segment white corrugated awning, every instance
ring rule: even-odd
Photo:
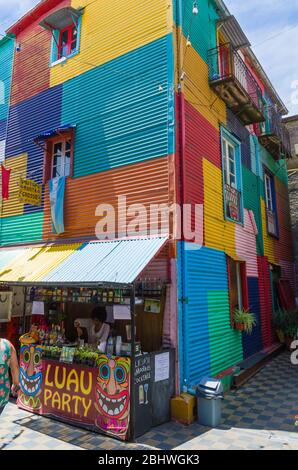
[[[149,263],[158,253],[168,241],[168,237],[157,237],[155,238],[145,238],[124,240],[110,241],[94,242],[86,244],[75,251],[64,261],[52,271],[45,276],[41,281],[45,283],[54,285],[71,284],[83,285],[100,283],[123,284],[130,284],[136,280]]]

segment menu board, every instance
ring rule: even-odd
[[[136,357],[135,362],[135,436],[137,437],[142,435],[151,429],[152,425],[152,378],[151,359],[150,354],[145,354]]]

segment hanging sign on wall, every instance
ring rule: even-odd
[[[19,201],[25,203],[23,204],[27,204],[37,206],[41,206],[42,202],[42,186],[34,181],[21,178],[20,177],[19,186]]]

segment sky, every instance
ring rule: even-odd
[[[227,6],[236,17],[250,40],[254,51],[277,91],[289,110],[291,114],[298,114],[298,0],[224,0]],[[28,10],[33,6],[37,4],[39,0],[0,0],[0,33],[2,33]]]

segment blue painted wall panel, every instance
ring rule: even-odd
[[[183,351],[180,350],[180,374],[181,386],[185,378],[189,389],[193,385],[197,384],[202,375],[209,374],[211,369],[209,347],[208,299],[207,296],[207,285],[204,279],[202,269],[206,270],[206,261],[208,258],[206,255],[209,250],[205,248],[192,250],[197,245],[192,245],[188,243],[178,242],[178,276],[181,276],[183,265],[182,259],[184,255],[184,270],[182,280],[179,285],[179,299],[183,298],[182,281],[184,286],[184,296],[188,300],[179,306],[180,321],[179,326],[179,337],[182,337]]]
[[[5,120],[1,120],[0,123],[0,140],[5,140],[6,138],[6,129],[7,121]]]
[[[256,317],[257,323],[256,328],[255,326],[251,335],[243,333],[242,336],[243,348],[244,354],[244,358],[247,358],[258,352],[262,349],[261,319],[260,298],[258,279],[256,278],[248,277],[248,283],[249,305],[250,312],[254,313]]]

